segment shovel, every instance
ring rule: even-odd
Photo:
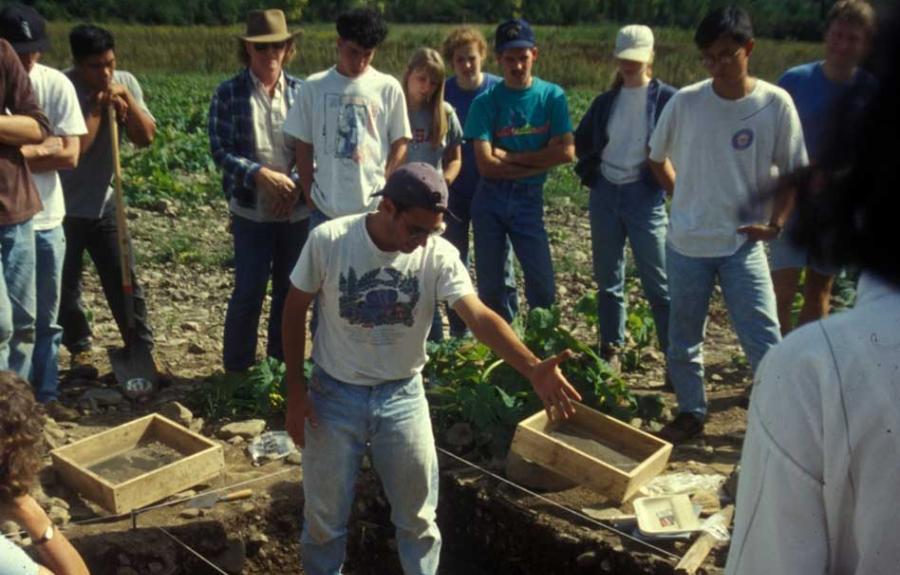
[[[133,303],[133,287],[131,273],[132,254],[123,195],[117,118],[114,106],[110,105],[108,111],[108,118],[114,169],[114,181],[116,212],[116,220],[122,275],[122,289],[125,302],[126,324],[125,347],[121,349],[110,349],[108,353],[111,365],[117,381],[125,390],[126,394],[134,398],[148,394],[156,389],[159,377],[155,361],[148,346],[134,336],[135,326]]]
[[[249,498],[253,495],[253,490],[249,488],[225,494],[215,493],[210,493],[199,496],[193,499],[189,502],[188,507],[205,509],[213,506],[219,502],[226,502]]]

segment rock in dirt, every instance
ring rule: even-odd
[[[86,391],[79,399],[78,403],[81,404],[95,405],[101,407],[121,404],[125,397],[118,391],[114,389],[104,388],[94,388]]]
[[[4,535],[8,535],[18,533],[20,529],[17,523],[12,521],[5,521],[0,524],[0,534]]]
[[[291,452],[286,458],[286,463],[294,465],[302,465],[302,453],[298,451]]]
[[[251,439],[259,435],[264,431],[266,423],[263,419],[253,419],[244,421],[231,423],[224,426],[220,429],[218,434],[220,438],[227,439],[237,436],[247,439]]]
[[[189,519],[194,519],[200,517],[201,513],[201,510],[197,508],[186,508],[178,515],[182,518]]]
[[[159,414],[170,419],[183,426],[188,427],[191,425],[193,418],[193,413],[186,407],[178,401],[171,401],[161,406],[158,411]]]
[[[222,569],[229,573],[238,574],[243,571],[247,556],[245,542],[241,539],[229,539],[227,548],[220,555],[213,559],[213,562]]]
[[[461,451],[469,447],[474,443],[475,437],[474,432],[469,424],[465,422],[457,422],[450,427],[444,434],[445,442],[456,450]]]
[[[199,322],[191,321],[183,321],[180,326],[183,331],[190,332],[198,332],[201,330],[201,326]]]
[[[66,526],[70,522],[71,518],[69,511],[63,507],[53,506],[47,513],[49,519],[56,525],[62,527]]]
[[[192,354],[200,355],[205,354],[207,350],[201,344],[194,342],[188,343],[187,351]]]
[[[205,422],[203,418],[194,418],[191,422],[189,426],[190,430],[196,433],[201,433],[204,426]]]

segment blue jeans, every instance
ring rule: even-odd
[[[21,223],[8,225],[0,225],[0,370],[10,370],[27,379],[30,374],[32,355],[35,339],[36,302],[35,297],[35,242],[32,220]]]
[[[507,241],[510,241],[523,271],[526,298],[531,308],[550,308],[555,301],[555,283],[549,241],[543,222],[543,184],[524,184],[513,181],[488,180],[483,178],[479,183],[472,201],[471,208],[474,239],[477,285],[479,296],[485,304],[509,322],[517,312],[511,305],[504,272],[507,258]]]
[[[590,195],[589,204],[594,277],[598,287],[598,310],[600,339],[603,344],[618,346],[624,345],[626,316],[624,295],[625,279],[625,239],[629,238],[635,263],[645,296],[649,302],[655,324],[661,350],[665,352],[668,346],[669,299],[665,266],[665,242],[667,222],[664,193],[661,189],[649,186],[642,181],[620,185],[613,184],[600,175]]]
[[[455,217],[445,217],[446,230],[442,236],[458,249],[461,260],[468,270],[470,264],[469,249],[469,231],[471,219],[471,212],[472,194],[465,194],[453,190],[449,197],[449,208]],[[512,247],[507,239],[507,257],[503,272],[507,295],[507,300],[514,317],[518,311],[518,299]],[[461,318],[448,305],[447,312],[451,337],[465,337],[469,331]]]
[[[421,376],[369,386],[353,385],[339,381],[317,366],[309,383],[310,399],[319,421],[318,427],[306,426],[303,465],[304,521],[301,539],[304,572],[310,575],[338,575],[346,555],[347,524],[354,495],[354,485],[366,447],[370,445],[373,466],[381,480],[390,505],[401,564],[406,575],[433,574],[437,571],[441,546],[441,537],[436,522],[438,495],[438,464],[430,417]]]
[[[36,292],[37,296],[36,321],[36,339],[33,354],[31,380],[36,392],[36,399],[41,402],[48,402],[58,398],[58,352],[62,339],[63,328],[57,322],[59,307],[63,265],[66,247],[65,236],[62,225],[50,229],[35,231],[36,263]]]
[[[235,266],[235,286],[228,304],[225,321],[223,349],[223,362],[226,370],[242,371],[251,367],[256,360],[257,333],[262,306],[270,276],[272,280],[272,296],[266,350],[267,356],[283,360],[281,332],[281,321],[284,304],[290,284],[289,277],[296,263],[307,236],[307,219],[295,223],[283,222],[258,223],[232,214],[232,232],[234,240]]]
[[[761,242],[748,241],[733,255],[718,257],[693,257],[682,255],[667,245],[667,264],[671,307],[669,329],[668,363],[670,377],[677,396],[680,413],[690,413],[705,419],[707,408],[704,382],[703,345],[709,302],[717,276],[719,280],[732,325],[754,372],[767,351],[777,344],[781,339],[774,294],[764,247]]]

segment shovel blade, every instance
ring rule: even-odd
[[[142,345],[134,345],[128,348],[114,348],[109,350],[108,354],[111,366],[118,383],[128,389],[128,381],[141,380],[149,381],[154,391],[157,387],[159,376],[155,361],[149,348]]]
[[[188,507],[195,508],[211,508],[219,499],[220,495],[217,493],[210,493],[196,497],[188,503]]]

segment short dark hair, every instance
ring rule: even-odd
[[[30,385],[15,373],[7,371],[0,371],[0,504],[8,504],[15,498],[26,494],[34,483],[41,465],[42,432],[44,421],[44,412],[42,407],[36,402]]]
[[[896,16],[878,37],[873,62],[879,84],[874,96],[861,106],[860,95],[865,100],[866,93],[849,93],[839,102],[832,115],[835,119],[815,166],[800,176],[796,206],[798,224],[792,239],[808,249],[812,258],[834,265],[859,266],[900,287],[900,260],[891,246],[897,246],[896,214],[900,212],[900,197],[897,193],[900,182],[895,165],[899,149],[897,135],[900,131],[900,111],[895,103],[900,99],[900,75],[896,67],[900,54],[900,20]]]
[[[336,29],[341,39],[352,41],[365,49],[371,49],[380,46],[386,38],[388,31],[387,25],[379,12],[371,8],[364,7],[351,10],[340,14],[336,22]]]
[[[694,36],[694,42],[701,50],[706,49],[723,35],[742,45],[753,39],[753,29],[749,14],[742,8],[732,5],[713,10],[706,15],[698,26]]]
[[[113,36],[108,30],[93,25],[85,24],[81,24],[72,29],[69,35],[69,42],[73,58],[77,63],[88,57],[104,53],[104,52],[115,49],[115,44]]]

